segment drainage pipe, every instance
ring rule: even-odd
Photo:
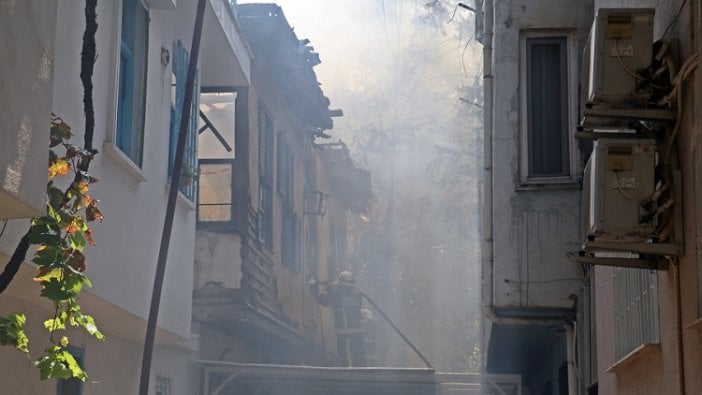
[[[569,395],[578,395],[578,384],[575,357],[575,337],[574,324],[570,323],[565,324],[567,356],[567,370],[568,392]]]

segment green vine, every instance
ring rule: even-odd
[[[38,246],[32,260],[38,267],[38,273],[34,279],[43,286],[40,295],[52,301],[55,309],[53,317],[44,322],[44,327],[48,330],[50,344],[43,355],[36,362],[42,380],[54,378],[64,379],[73,377],[85,381],[88,377],[68,349],[69,339],[64,335],[57,339],[59,333],[70,327],[80,327],[100,341],[105,337],[98,329],[93,318],[83,313],[77,299],[84,286],[91,286],[89,279],[84,273],[86,268],[84,250],[87,245],[94,245],[89,223],[94,221],[103,222],[103,216],[98,207],[98,202],[89,195],[90,185],[98,181],[81,168],[91,161],[94,153],[67,142],[72,136],[70,127],[60,118],[52,116],[51,123],[47,194],[48,194],[47,215],[33,218],[26,237],[29,244]],[[23,314],[13,313],[6,317],[0,317],[0,345],[11,345],[28,354],[28,340],[22,328],[26,320]],[[60,176],[73,176],[72,180],[64,190],[55,184]]]

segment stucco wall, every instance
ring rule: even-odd
[[[36,0],[17,2],[1,2],[0,7],[0,91],[0,136],[3,140],[0,146],[0,219],[31,217],[45,212],[48,151],[49,121],[51,112],[52,85],[57,3]]]
[[[98,341],[81,331],[69,330],[68,335],[71,340],[70,345],[84,349],[84,367],[89,375],[89,380],[84,385],[84,395],[114,395],[133,394],[138,392],[139,372],[141,364],[142,346],[110,331],[108,325],[101,325],[101,329],[106,337],[106,341]],[[57,380],[40,381],[38,369],[34,365],[34,360],[40,357],[44,348],[50,344],[48,332],[43,329],[42,321],[52,314],[49,303],[29,302],[4,295],[0,302],[0,315],[21,309],[27,316],[26,333],[30,338],[30,357],[10,347],[0,347],[0,369],[6,372],[13,372],[4,376],[0,392],[8,394],[56,394]],[[151,388],[155,388],[155,377],[160,375],[171,379],[172,395],[190,395],[195,393],[198,383],[193,362],[189,354],[185,349],[168,346],[156,346],[154,353]]]
[[[538,1],[496,1],[493,49],[494,100],[493,155],[493,208],[492,212],[494,235],[493,295],[495,307],[518,306],[571,308],[574,302],[568,296],[578,293],[582,279],[580,268],[566,257],[566,252],[579,249],[580,186],[578,182],[557,186],[520,186],[520,129],[521,125],[520,102],[520,56],[520,31],[527,29],[567,29],[575,32],[579,43],[583,42],[591,21],[591,1]],[[577,157],[576,149],[571,148],[571,152]],[[579,76],[579,69],[575,66],[574,70]]]
[[[177,38],[189,45],[194,17],[194,0],[182,2],[177,10],[151,11],[146,119],[143,166],[140,172],[118,155],[108,155],[115,128],[117,73],[121,2],[98,2],[97,59],[93,78],[96,123],[95,130],[95,146],[100,152],[92,163],[90,172],[100,180],[92,189],[93,197],[100,200],[106,222],[94,225],[93,236],[98,246],[86,248],[88,272],[94,287],[83,292],[81,303],[85,312],[94,316],[99,327],[108,336],[105,342],[97,343],[78,332],[73,339],[74,345],[85,347],[87,367],[98,384],[86,385],[86,393],[113,394],[136,393],[143,339],[167,197],[167,167],[170,90],[170,65],[161,65],[161,47],[170,49]],[[181,394],[193,394],[186,371],[192,371],[186,363],[190,351],[183,345],[190,337],[194,239],[194,208],[181,198],[177,206],[157,332],[158,348],[154,357],[152,375],[169,373]],[[83,128],[82,87],[79,77],[80,48],[84,26],[82,2],[59,2],[55,21],[48,20],[38,31],[55,39],[54,78],[52,86],[46,89],[36,103],[44,129],[51,109],[73,127],[75,143],[81,145]],[[38,284],[31,280],[36,271],[31,265],[24,265],[14,282],[0,298],[1,313],[17,310],[27,313],[29,321],[25,328],[35,341],[33,347],[41,347],[46,336],[41,321],[51,316],[45,305],[46,301],[38,297]],[[6,371],[22,371],[3,381],[3,389],[16,388],[7,393],[50,393],[55,390],[55,382],[39,383],[31,361],[9,349],[1,348],[0,362]],[[6,262],[28,225],[26,220],[10,221],[0,243],[0,262]],[[33,177],[41,182],[41,195],[45,195],[47,133],[43,132],[41,153],[31,153],[41,160],[41,174]],[[49,51],[52,44],[28,41],[27,46]],[[52,5],[33,7],[51,14]],[[20,10],[28,2],[12,2]],[[32,348],[32,357],[38,356],[37,348]],[[35,22],[45,21],[42,13]],[[42,81],[30,87],[39,89]]]
[[[230,233],[213,232],[204,230],[198,230],[196,238],[195,272],[194,283],[194,288],[199,289],[209,283],[217,283],[226,288],[240,288],[240,283],[242,278],[241,263],[241,239],[238,234]]]
[[[96,122],[95,145],[100,152],[91,165],[91,173],[100,179],[93,189],[93,196],[100,199],[105,222],[94,226],[94,236],[97,246],[87,250],[90,277],[94,287],[89,291],[142,318],[147,316],[167,198],[167,167],[170,94],[170,65],[161,65],[161,48],[172,49],[174,40],[181,39],[188,49],[194,20],[194,1],[183,1],[176,10],[152,10],[150,14],[146,112],[143,163],[139,174],[133,170],[134,164],[114,152],[120,150],[113,145],[116,124],[117,66],[119,59],[120,2],[102,2],[98,4],[97,59],[93,78]],[[189,338],[194,245],[194,209],[180,198],[176,210],[159,320],[159,324],[183,338]],[[61,2],[59,6],[56,46],[55,80],[53,110],[72,126],[78,137],[82,135],[83,121],[79,62],[81,39],[84,28],[83,4],[79,2]],[[82,145],[82,138],[76,137],[76,142]]]

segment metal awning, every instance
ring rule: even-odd
[[[435,395],[437,387],[433,369],[393,368],[351,368],[250,364],[245,364],[215,361],[198,361],[204,367],[204,395],[219,395],[245,393],[257,393],[275,395],[281,394],[290,395],[355,395],[359,394],[370,395],[390,394],[407,395]]]
[[[246,364],[216,361],[198,361],[204,371],[204,395],[252,394],[281,395],[454,395],[476,395],[490,393],[509,395],[522,395],[522,384],[520,375],[453,373],[439,373],[431,369],[419,368],[386,368],[350,368],[255,364]]]

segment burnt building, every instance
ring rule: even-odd
[[[335,366],[335,342],[331,313],[320,308],[308,286],[310,279],[325,281],[335,277],[337,269],[344,267],[346,248],[346,215],[349,210],[363,210],[370,198],[370,174],[355,167],[344,143],[329,143],[327,132],[333,127],[332,117],[342,114],[340,110],[330,110],[328,98],[324,96],[313,69],[321,61],[308,42],[298,38],[276,4],[247,4],[237,6],[237,20],[251,56],[251,83],[245,86],[201,86],[200,115],[197,228],[195,261],[193,323],[198,334],[201,360],[246,363],[302,364],[324,366]]]

